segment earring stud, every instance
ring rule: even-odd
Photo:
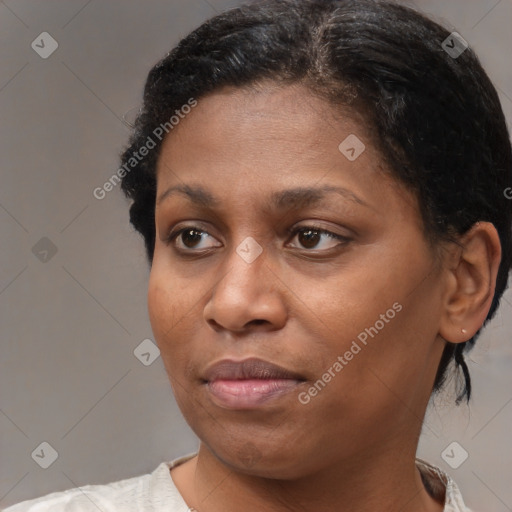
[[[464,334],[468,333],[467,332],[467,330],[463,328],[462,327],[461,332]]]

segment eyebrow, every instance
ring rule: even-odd
[[[314,188],[308,187],[298,187],[271,193],[269,203],[270,207],[276,210],[283,210],[289,208],[299,208],[313,205],[324,199],[330,194],[338,194],[351,201],[363,206],[369,207],[368,204],[351,191],[343,187],[328,185]],[[169,188],[162,193],[158,198],[156,204],[159,205],[165,200],[174,195],[179,194],[186,197],[191,201],[206,208],[211,208],[218,207],[222,202],[201,186],[177,185]]]

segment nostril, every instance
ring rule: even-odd
[[[209,319],[208,321],[207,319],[208,324],[217,332],[219,332],[221,329],[222,331],[222,326],[217,322],[213,319]]]

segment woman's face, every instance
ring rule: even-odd
[[[155,253],[149,283],[148,301],[151,324],[176,397],[184,416],[205,446],[228,467],[254,474],[282,478],[299,477],[340,460],[356,460],[409,444],[414,449],[444,343],[438,335],[443,289],[443,273],[425,239],[416,199],[389,176],[364,127],[298,86],[253,91],[231,88],[206,96],[166,138],[158,162]],[[286,374],[252,362],[252,357],[288,370]]]

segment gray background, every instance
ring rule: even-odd
[[[133,351],[145,338],[152,338],[146,307],[147,269],[142,241],[129,226],[127,204],[118,187],[101,201],[93,198],[92,189],[102,185],[118,168],[118,153],[127,141],[129,129],[122,122],[123,115],[138,106],[148,69],[185,35],[209,16],[239,2],[226,0],[87,1],[83,0],[0,0],[0,117],[1,121],[0,256],[0,323],[2,329],[0,375],[0,507],[51,492],[91,483],[104,483],[152,471],[159,463],[195,450],[198,443],[177,410],[160,357],[147,367],[136,358]],[[448,471],[460,485],[467,502],[477,510],[500,512],[512,510],[512,395],[511,292],[507,292],[498,315],[485,331],[470,359],[475,392],[472,406],[455,408],[449,391],[438,398],[430,407],[418,454]],[[497,87],[508,119],[512,119],[512,31],[512,0],[417,1],[415,5],[461,33],[478,54]],[[30,46],[41,32],[48,31],[60,46],[48,59],[42,59]],[[457,441],[470,455],[458,469],[452,469],[440,455],[451,442]],[[50,456],[48,448],[39,459],[31,453],[46,441],[58,452],[58,459],[46,470],[37,465]],[[58,252],[44,254],[49,247],[45,237],[52,241]]]

